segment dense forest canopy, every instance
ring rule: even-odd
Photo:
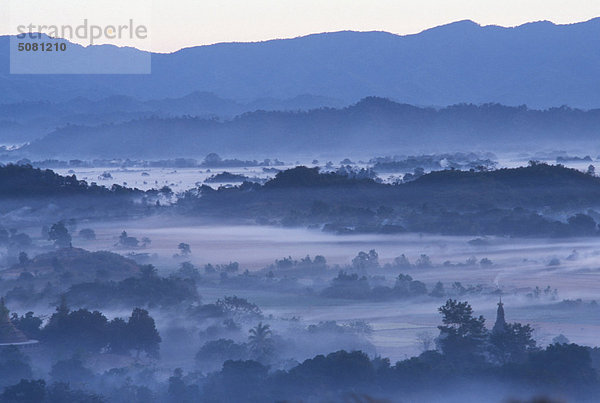
[[[6,199],[27,197],[31,198],[36,197],[72,196],[82,196],[134,195],[141,193],[135,189],[131,189],[117,185],[113,185],[111,189],[93,183],[89,185],[86,181],[78,180],[75,175],[67,176],[61,176],[49,169],[44,169],[34,168],[30,165],[24,164],[14,164],[10,163],[5,165],[0,166],[0,198]]]
[[[356,178],[337,173],[319,172],[317,168],[298,167],[279,173],[264,185],[245,183],[237,187],[212,189],[205,186],[185,193],[176,205],[183,213],[233,218],[252,218],[260,222],[295,226],[325,225],[324,229],[336,232],[433,232],[453,234],[488,234],[520,236],[572,236],[597,234],[596,222],[600,217],[594,210],[600,199],[600,180],[593,175],[558,165],[531,162],[529,166],[520,168],[476,171],[444,170],[425,174],[410,182],[395,184],[382,184],[368,178]],[[556,218],[562,215],[568,218],[567,223]]]

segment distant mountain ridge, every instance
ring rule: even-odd
[[[461,104],[440,109],[418,107],[371,96],[354,105],[340,109],[324,108],[301,112],[259,111],[246,113],[231,120],[222,121],[192,117],[139,119],[118,124],[107,124],[96,126],[68,126],[57,130],[15,152],[19,157],[36,158],[137,158],[144,159],[182,157],[202,158],[212,152],[228,155],[267,157],[291,155],[313,155],[334,150],[338,153],[367,156],[457,150],[499,150],[540,151],[540,143],[545,147],[581,147],[596,146],[600,122],[600,109],[585,111],[563,107],[541,111],[520,107],[509,107],[496,104],[474,105]]]
[[[12,143],[21,144],[41,137],[61,127],[72,125],[81,125],[92,126],[113,123],[119,123],[152,117],[167,118],[190,116],[205,118],[229,119],[244,113],[259,110],[278,111],[293,111],[315,109],[323,107],[339,107],[345,105],[339,100],[305,94],[291,99],[260,99],[245,103],[219,97],[213,93],[201,92],[194,92],[179,98],[154,99],[145,101],[124,95],[115,95],[100,99],[80,97],[64,101],[33,101],[4,104],[0,103],[0,143]]]
[[[145,100],[181,97],[193,91],[211,92],[225,98],[246,102],[251,99],[268,98],[287,99],[306,94],[338,99],[348,104],[371,94],[390,98],[404,103],[442,106],[465,102],[477,103],[496,102],[509,105],[526,105],[537,108],[565,105],[582,108],[600,108],[600,17],[586,22],[567,25],[556,25],[546,21],[526,24],[513,28],[493,26],[480,26],[470,21],[462,21],[430,29],[416,35],[400,36],[382,32],[340,32],[310,35],[298,38],[254,43],[227,43],[189,48],[170,54],[152,54],[152,75],[105,75],[29,76],[8,74],[8,37],[0,37],[0,90],[3,102],[46,100],[66,100],[78,97],[124,95]]]

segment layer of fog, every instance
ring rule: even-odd
[[[89,183],[93,182],[109,187],[115,184],[146,190],[166,186],[170,187],[174,192],[181,192],[203,184],[216,188],[220,186],[237,186],[241,182],[204,182],[213,175],[225,172],[248,177],[252,181],[264,181],[274,177],[277,170],[285,170],[298,165],[317,166],[327,170],[326,166],[337,168],[348,155],[310,155],[302,158],[295,156],[283,165],[274,167],[274,170],[265,170],[260,166],[247,166],[214,168],[186,167],[105,167],[101,166],[85,167],[51,168],[60,175],[76,175],[78,179],[84,180]],[[568,159],[560,162],[565,166],[585,171],[590,164],[598,163],[596,154],[589,150],[563,151],[525,152],[496,153],[497,168],[513,168],[526,165],[531,160],[536,160],[553,164],[557,162],[557,157],[563,157]],[[377,172],[379,179],[386,183],[393,182],[412,170],[391,172],[383,171]],[[353,162],[352,166],[358,169],[373,166],[367,162],[375,155],[368,155],[361,157],[354,155],[349,159]],[[431,149],[419,154],[414,155],[432,154]],[[569,161],[569,156],[579,156],[580,160],[574,159]],[[582,159],[586,156],[591,157],[591,161]]]
[[[162,274],[173,272],[183,260],[175,257],[179,243],[184,242],[190,245],[192,253],[187,259],[200,268],[207,264],[240,263],[240,270],[259,270],[284,257],[299,259],[307,255],[324,255],[330,265],[347,266],[359,251],[377,250],[382,266],[404,253],[413,264],[422,253],[428,255],[433,263],[432,267],[406,269],[401,272],[425,283],[430,290],[437,281],[442,281],[447,288],[457,281],[465,285],[483,285],[491,290],[496,289],[503,291],[508,320],[529,323],[537,329],[536,336],[541,345],[550,343],[553,337],[564,333],[571,341],[587,345],[595,345],[600,323],[593,312],[583,310],[576,315],[569,311],[562,312],[546,308],[562,299],[583,299],[588,302],[596,298],[600,271],[600,241],[594,238],[558,240],[516,239],[488,237],[477,247],[468,242],[474,238],[413,234],[391,235],[333,235],[316,230],[292,229],[261,226],[228,226],[172,217],[155,217],[123,223],[106,222],[85,224],[96,231],[97,240],[89,243],[78,241],[77,245],[93,250],[111,250],[140,259],[146,253]],[[318,296],[306,296],[254,289],[211,287],[200,285],[199,292],[205,304],[227,295],[237,295],[259,305],[265,314],[277,319],[297,317],[310,324],[333,319],[343,324],[362,319],[374,328],[370,339],[379,354],[398,360],[421,352],[417,336],[421,332],[437,333],[439,300],[404,300],[379,302],[330,299]],[[465,296],[473,306],[477,314],[483,314],[491,327],[495,318],[497,297],[487,294]],[[152,244],[140,249],[124,249],[115,245],[122,230],[130,236],[150,238]],[[525,297],[534,287],[558,289],[558,300],[544,299],[537,300]],[[492,266],[464,265],[470,257],[491,259]],[[392,281],[398,273],[381,269],[366,274],[383,276]],[[331,269],[330,278],[338,273]]]

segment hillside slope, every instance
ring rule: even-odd
[[[600,107],[600,52],[600,18],[569,25],[558,25],[548,22],[529,23],[515,28],[480,26],[470,21],[462,21],[431,29],[415,35],[400,36],[382,32],[342,32],[319,34],[292,39],[252,43],[228,43],[189,48],[170,54],[152,54],[152,75],[86,75],[28,76],[8,74],[8,36],[0,39],[0,90],[4,101],[67,99],[91,94],[102,97],[118,94],[144,99],[184,96],[192,91],[205,91],[236,100],[247,100],[261,98],[292,98],[304,93],[340,99],[348,103],[373,95],[392,98],[401,102],[419,105],[447,105],[463,102],[497,102],[510,105],[524,104],[537,108],[565,105],[584,108]],[[118,53],[119,49],[90,47],[79,51],[92,55]]]

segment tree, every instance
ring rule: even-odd
[[[43,329],[41,335],[42,340],[67,351],[88,350],[96,352],[107,346],[108,342],[107,333],[107,326],[108,320],[101,312],[97,311],[92,312],[86,309],[80,309],[75,311],[69,312],[67,307],[62,305],[57,308],[57,313],[53,314],[48,323]]]
[[[444,354],[454,359],[458,362],[464,361],[466,363],[469,358],[475,358],[481,354],[487,335],[487,331],[485,327],[485,320],[482,316],[474,317],[472,307],[466,302],[460,302],[456,300],[450,299],[444,305],[438,309],[443,316],[442,321],[443,325],[438,326],[440,334],[437,340],[438,345]]]
[[[128,335],[132,343],[133,348],[137,350],[137,356],[143,351],[152,357],[158,357],[159,344],[162,340],[155,326],[155,321],[146,310],[139,308],[135,308],[133,311],[131,316],[128,321]]]
[[[257,361],[235,361],[229,360],[224,363],[221,372],[217,374],[213,382],[209,383],[204,390],[205,396],[219,396],[211,400],[217,401],[230,402],[248,401],[259,402],[270,400],[262,387],[268,375],[268,368]]]
[[[33,315],[35,314],[31,310],[24,315],[20,317],[15,313],[12,314],[11,321],[16,327],[20,330],[30,339],[39,339],[41,332],[40,328],[43,322],[41,318]]]
[[[22,266],[27,266],[30,260],[26,252],[20,252],[18,257],[19,263]]]
[[[249,330],[249,338],[248,336],[250,350],[256,358],[259,361],[268,359],[272,353],[274,347],[272,337],[272,332],[269,325],[260,322],[257,326]]]
[[[522,362],[527,357],[527,353],[536,350],[536,343],[532,336],[533,328],[529,325],[523,325],[519,323],[513,323],[504,325],[504,331],[500,332],[492,332],[490,335],[491,352],[493,356],[501,365],[509,362]]]
[[[157,277],[158,272],[156,268],[151,264],[147,264],[149,265],[144,265],[140,267],[140,270],[142,278],[146,279],[153,278]]]
[[[358,385],[370,382],[375,378],[375,371],[372,362],[366,354],[360,351],[349,352],[341,350],[327,355],[328,356],[319,355],[311,359],[306,360],[301,364],[291,370],[290,374],[312,384],[316,387],[323,385],[331,385],[339,389],[361,388]]]
[[[442,282],[438,281],[435,285],[431,291],[429,295],[433,297],[439,298],[444,297],[446,293],[445,290],[444,286]]]
[[[119,354],[124,354],[128,352],[132,348],[132,344],[128,332],[128,323],[124,319],[120,318],[115,318],[108,323],[107,328],[109,348],[112,353]]]
[[[410,275],[399,274],[396,280],[394,288],[394,293],[399,297],[405,297],[418,295],[422,295],[427,293],[426,285],[422,282],[413,280]]]
[[[262,312],[259,307],[255,304],[250,302],[243,298],[240,298],[236,296],[228,296],[217,300],[215,304],[225,314],[234,316],[253,317],[262,317]]]
[[[51,367],[50,375],[54,381],[72,384],[84,384],[93,379],[94,373],[89,369],[84,366],[83,361],[80,356],[76,354],[72,358],[64,360],[58,361]]]
[[[191,249],[189,244],[185,243],[179,243],[178,248],[180,252],[181,255],[185,257],[189,256],[191,253]]]
[[[61,220],[59,223],[53,224],[48,232],[48,239],[54,241],[55,246],[59,248],[63,248],[72,247],[71,241],[72,241],[71,235],[69,234],[68,230]]]
[[[218,154],[214,153],[209,153],[205,158],[203,162],[204,167],[205,166],[214,166],[219,165],[222,161],[222,159]]]
[[[376,251],[372,249],[367,253],[362,251],[358,253],[358,255],[352,260],[352,264],[353,268],[360,271],[364,271],[370,269],[375,269],[379,267],[378,255]]]
[[[169,398],[173,401],[181,402],[184,400],[186,393],[186,386],[183,380],[183,372],[181,368],[176,368],[174,371],[173,376],[169,377],[168,383],[169,381],[168,392]]]
[[[313,266],[317,266],[322,268],[326,268],[327,264],[326,258],[324,256],[320,255],[316,255],[313,260]]]
[[[411,264],[408,258],[403,254],[400,256],[395,258],[394,260],[393,267],[396,268],[404,269],[411,268]]]
[[[563,390],[568,386],[597,384],[598,380],[598,375],[593,367],[589,348],[572,344],[552,344],[544,350],[531,353],[525,366],[524,375],[535,378],[532,380],[555,386],[559,390]]]
[[[371,289],[368,280],[365,276],[359,277],[356,273],[348,274],[343,271],[339,271],[338,276],[331,280],[331,286],[321,291],[323,296],[335,298],[368,298],[371,294]]]
[[[591,176],[595,176],[595,166],[590,164],[587,169],[586,173]]]
[[[177,275],[183,277],[183,278],[198,279],[200,278],[200,274],[198,270],[191,262],[187,261],[182,263],[181,263],[180,267],[177,272]]]
[[[159,188],[159,193],[161,193],[164,197],[169,198],[171,198],[172,197],[174,193],[170,187],[165,185],[160,190]]]
[[[415,263],[415,266],[419,268],[428,268],[432,267],[432,263],[429,257],[425,254],[421,254],[420,256]]]
[[[562,334],[559,334],[559,335],[553,338],[552,341],[553,344],[569,344],[570,342],[568,338]]]

